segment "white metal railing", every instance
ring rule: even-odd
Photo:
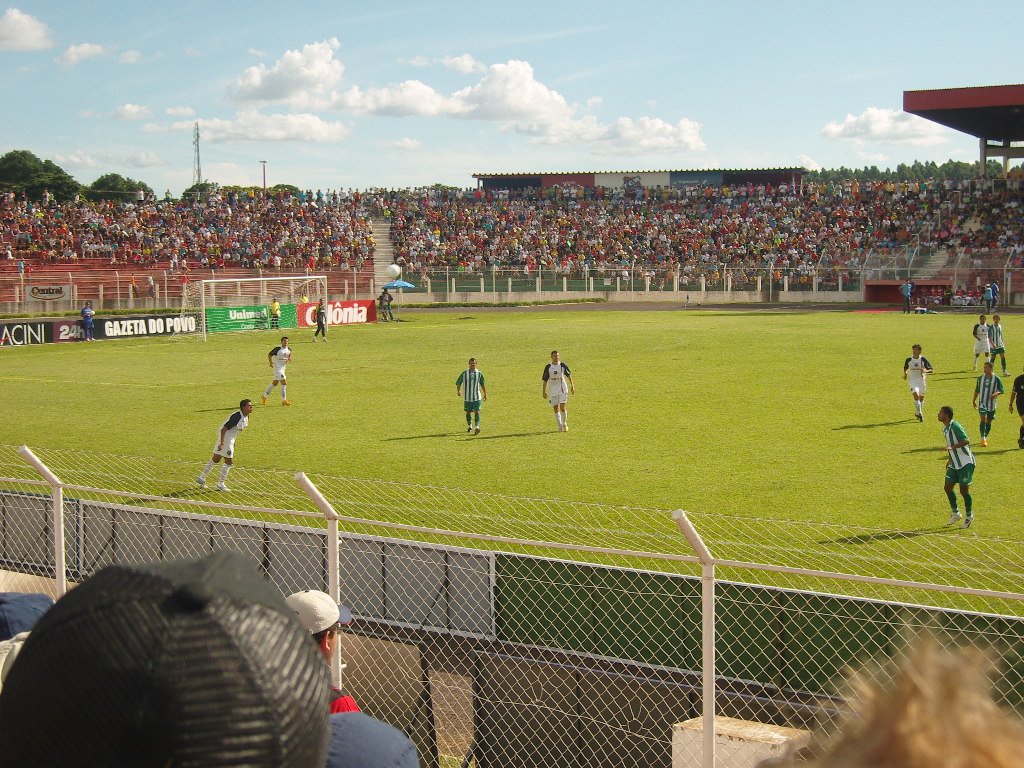
[[[225,546],[247,553],[282,592],[319,587],[351,606],[357,621],[344,637],[345,683],[367,711],[406,730],[417,743],[425,766],[475,758],[492,766],[563,762],[572,768],[608,763],[608,749],[650,765],[670,766],[674,723],[699,716],[703,723],[700,745],[679,756],[684,764],[715,765],[715,712],[756,722],[804,725],[812,715],[827,719],[837,712],[831,683],[845,668],[897,654],[900,638],[925,630],[940,633],[951,643],[985,647],[1008,669],[1024,665],[1024,595],[1012,588],[1024,572],[1021,542],[974,536],[937,541],[852,526],[631,508],[484,494],[458,489],[263,470],[235,469],[237,493],[215,502],[201,489],[182,490],[197,467],[144,457],[91,454],[83,465],[81,453],[0,446],[0,558],[4,570],[48,576],[55,596],[107,563],[199,555]],[[1024,714],[1024,687],[1012,674],[996,694],[1002,706]],[[341,658],[335,655],[331,677],[341,683]],[[614,700],[613,712],[598,705]]]

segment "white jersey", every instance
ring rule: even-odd
[[[269,353],[273,366],[276,378],[284,378],[285,368],[291,357],[291,351],[289,347],[276,347]]]
[[[558,394],[568,394],[567,376],[571,376],[568,366],[560,362],[550,364],[545,367],[542,379],[548,382],[548,390],[549,398]]]
[[[923,355],[919,357],[911,357],[906,359],[904,369],[907,375],[908,382],[911,389],[923,389],[926,383],[926,374],[932,370],[930,363]]]
[[[234,453],[234,442],[239,433],[248,427],[248,418],[240,411],[235,411],[221,426],[215,439],[214,453],[228,458],[232,458]],[[221,430],[225,431],[221,440]]]

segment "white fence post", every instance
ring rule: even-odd
[[[54,554],[56,587],[59,596],[63,596],[67,591],[67,581],[66,554],[64,536],[63,494],[63,484],[60,480],[25,444],[19,448],[20,455],[52,486],[52,497],[53,544]]]
[[[710,552],[702,539],[683,510],[676,510],[672,514],[678,528],[684,535],[700,561],[701,566],[702,656],[702,696],[703,742],[702,768],[715,768],[716,667],[715,648],[715,564]]]
[[[316,506],[324,516],[327,522],[327,544],[328,592],[336,602],[340,602],[340,560],[338,516],[332,506],[303,472],[298,472],[293,476],[302,489],[313,501]],[[331,672],[332,682],[335,687],[341,688],[341,677],[340,642],[335,646],[331,661]]]

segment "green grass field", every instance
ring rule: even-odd
[[[207,344],[194,340],[132,340],[3,349],[4,412],[0,443],[193,460],[197,469],[208,456],[219,424],[244,396],[258,404],[237,446],[237,465],[386,479],[536,497],[904,529],[942,525],[949,511],[941,486],[944,464],[937,408],[949,403],[976,442],[979,428],[971,403],[975,373],[971,369],[971,314],[904,316],[898,313],[747,311],[612,311],[536,308],[504,311],[478,309],[408,312],[403,323],[333,328],[328,344],[312,344],[310,331],[293,333],[293,363],[288,367],[290,408],[281,407],[277,392],[264,408],[257,401],[271,374],[266,357],[278,334],[269,332],[213,336]],[[1006,409],[1007,393],[975,476],[976,529],[993,536],[1024,539],[1020,516],[1019,467],[1024,455],[1016,446],[1019,418]],[[578,391],[569,404],[571,433],[559,434],[541,390],[541,370],[555,347],[572,370]],[[470,354],[477,357],[489,390],[480,436],[468,436],[454,382]],[[913,419],[913,404],[902,377],[902,362],[917,341],[937,370],[930,380],[924,424]],[[1024,363],[1024,316],[1004,318],[1012,366],[1007,388]]]

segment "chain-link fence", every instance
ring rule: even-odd
[[[717,738],[719,765],[748,766],[816,723],[830,723],[841,709],[837,688],[847,670],[894,656],[910,637],[926,630],[951,644],[987,648],[1002,668],[995,694],[1002,707],[1024,715],[1024,595],[1019,593],[1024,560],[1021,543],[938,527],[908,531],[724,515],[504,496],[450,488],[246,468],[232,470],[230,492],[221,494],[195,486],[196,465],[162,459],[0,446],[0,565],[6,579],[31,576],[53,596],[105,565],[201,555],[224,547],[244,552],[283,594],[307,588],[329,591],[351,608],[356,621],[343,634],[344,687],[368,713],[392,723],[414,738],[424,766],[710,766]]]

